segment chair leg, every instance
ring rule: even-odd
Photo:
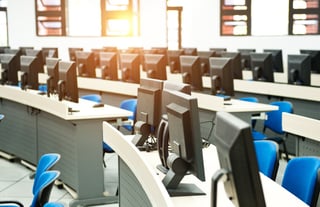
[[[289,155],[288,154],[286,145],[285,140],[282,140],[283,150],[285,154],[287,162],[289,161]]]
[[[104,168],[106,168],[106,164],[104,159],[105,155],[105,152],[103,150],[103,154],[102,159]]]

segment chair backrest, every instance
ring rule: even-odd
[[[127,100],[123,100],[120,104],[120,108],[128,110],[134,113],[133,114],[133,115],[129,117],[127,117],[131,120],[135,121],[136,119],[137,102],[137,99],[125,99]]]
[[[29,207],[43,207],[49,200],[52,189],[54,183],[57,179],[59,177],[60,173],[59,171],[46,171],[41,174],[37,183],[35,183],[36,185],[35,195],[34,195],[31,206]]]
[[[320,158],[311,156],[305,156],[303,157],[297,157],[293,158],[289,161],[287,165],[284,173],[282,182],[282,186],[299,198],[310,206],[312,207],[316,206],[318,198],[319,192],[319,178]]]
[[[270,103],[272,105],[278,106],[278,110],[267,112],[267,120],[265,120],[264,125],[264,130],[268,128],[269,129],[279,134],[284,134],[284,132],[282,126],[282,113],[285,112],[289,113],[293,113],[293,106],[291,102],[287,101],[278,101]]]
[[[89,95],[84,95],[79,98],[81,98],[87,100],[93,101],[97,103],[101,103],[102,99],[100,95],[96,94],[87,94]]]
[[[60,154],[54,153],[49,153],[41,156],[38,162],[35,174],[33,187],[32,192],[34,195],[37,187],[37,184],[41,175],[44,172],[52,169],[52,168],[60,159]]]
[[[254,97],[243,97],[239,98],[239,100],[251,102],[258,103],[259,102],[258,98]]]
[[[257,160],[259,168],[259,171],[263,173],[265,175],[273,180],[275,180],[277,173],[279,165],[279,151],[278,149],[279,147],[277,143],[273,141],[269,140],[260,140],[258,141],[254,141],[254,144],[256,152]]]

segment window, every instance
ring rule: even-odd
[[[36,32],[38,36],[62,36],[66,35],[65,13],[65,5],[64,0],[35,0],[36,4]]]
[[[220,16],[221,14],[220,34],[226,36],[230,35],[230,36],[234,35],[236,36],[251,35],[251,0],[221,0],[221,5]]]
[[[5,7],[1,7],[1,4],[0,7],[0,44],[1,48],[3,46],[8,46],[8,31],[7,14],[7,8]]]
[[[319,0],[290,0],[289,5],[289,34],[292,35],[306,35],[319,34],[319,17],[320,13],[319,4]]]

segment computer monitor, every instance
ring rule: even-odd
[[[180,56],[184,54],[184,52],[181,48],[181,50],[168,50],[167,53],[168,60],[168,64],[170,68],[170,72],[173,73],[179,73],[181,72],[180,67]]]
[[[146,78],[142,78],[140,81],[140,87],[138,88],[137,103],[137,107],[135,129],[135,135],[132,142],[141,149],[152,148],[156,146],[149,146],[146,142],[148,138],[153,137],[156,131],[158,125],[161,119],[161,98],[163,86],[163,82],[162,80]]]
[[[22,54],[21,50],[19,49],[4,48],[4,53],[7,54],[12,54],[16,55],[19,60],[18,63],[19,61],[18,65],[18,67],[19,65],[18,70],[20,70],[20,57]]]
[[[183,48],[183,53],[184,55],[193,56],[197,56],[198,55],[197,52],[197,48],[191,48],[193,47],[189,48]]]
[[[192,88],[192,90],[197,91],[203,91],[202,75],[200,57],[198,56],[193,56],[181,55],[180,58],[180,65],[182,77],[182,82],[188,84],[190,84]]]
[[[32,50],[35,48],[32,46],[20,46],[19,49],[21,53],[21,55],[27,55],[26,52],[26,50]]]
[[[222,52],[226,52],[227,50],[227,48],[222,48],[224,47],[218,48],[220,47],[215,48],[213,47],[208,49],[211,51],[215,51],[217,53],[215,54],[220,54]]]
[[[224,187],[228,197],[236,207],[249,206],[260,207],[264,207],[266,206],[261,182],[259,172],[254,145],[253,144],[253,139],[251,135],[251,128],[249,124],[227,112],[217,112],[216,119],[215,118],[214,136],[209,142],[215,146],[218,154],[220,166],[221,169],[216,172],[212,178],[212,205],[210,206],[216,207],[217,197],[217,184],[219,180],[224,177]]]
[[[46,64],[46,59],[47,57],[52,58],[58,58],[59,56],[58,52],[58,48],[56,47],[43,47],[41,48],[43,59],[44,64]]]
[[[38,57],[32,56],[21,56],[20,59],[20,65],[21,63],[20,69],[22,72],[20,80],[21,82],[21,89],[29,89],[38,90],[39,83],[38,80],[38,74],[41,69],[42,66],[38,60]]]
[[[167,63],[165,60],[165,56],[160,54],[144,54],[145,71],[146,71],[148,79],[149,78],[150,78],[162,80],[167,80],[167,74],[166,67]]]
[[[20,56],[16,54],[0,54],[1,72],[1,84],[14,85],[18,85],[18,70],[20,70]]]
[[[280,49],[264,49],[263,52],[266,53],[271,53],[272,55],[272,59],[273,71],[276,72],[281,72],[282,74],[283,70],[283,63],[282,50]]]
[[[114,52],[118,53],[118,48],[115,46],[103,46],[103,51],[106,52]]]
[[[234,96],[233,72],[232,69],[232,62],[231,58],[221,57],[213,57],[209,59],[210,63],[210,67],[211,87],[211,94],[214,95],[222,96],[223,97]]]
[[[0,46],[0,54],[6,53],[5,52],[6,49],[10,49],[10,46]]]
[[[73,102],[78,103],[79,96],[77,78],[76,66],[75,62],[71,61],[60,61],[59,64],[59,72],[58,91],[59,101],[66,100]]]
[[[309,54],[311,57],[311,73],[315,73],[319,74],[320,72],[320,50],[313,50],[301,49],[300,52],[302,54]]]
[[[76,62],[76,51],[83,51],[83,48],[79,48],[81,47],[77,48],[76,47],[74,48],[68,48],[69,58],[70,61],[72,61]]]
[[[100,52],[99,54],[99,58],[101,73],[101,77],[102,79],[113,80],[118,80],[118,68],[117,57],[117,53],[115,52]]]
[[[96,78],[96,66],[95,57],[93,52],[79,51],[77,51],[75,52],[76,56],[76,63],[78,72],[78,76],[85,77]]]
[[[51,94],[56,94],[58,90],[59,71],[59,62],[60,60],[61,59],[52,57],[53,58],[47,57],[46,60],[47,73],[48,77],[46,82],[47,84],[47,94],[48,98]]]
[[[169,169],[162,181],[170,196],[204,195],[205,193],[194,184],[186,183],[181,183],[181,181],[185,175],[193,175],[202,181],[205,181],[205,176],[202,151],[202,141],[200,131],[200,125],[197,98],[177,91],[169,91],[169,104],[166,106],[168,119],[170,149],[171,150],[167,160],[168,162]]]
[[[40,62],[38,64],[42,66],[40,67],[39,68],[38,74],[39,73],[44,73],[44,62],[43,57],[42,50],[28,49],[26,49],[25,52],[26,56],[30,56],[37,57],[36,61]]]
[[[288,84],[303,85],[309,86],[311,83],[310,78],[311,80],[311,69],[312,65],[311,56],[307,54],[289,54],[287,59],[288,77]]]
[[[100,65],[100,52],[104,52],[103,48],[92,48],[91,51],[94,55],[94,57],[95,65],[98,66]]]
[[[120,63],[121,77],[122,81],[126,82],[135,83],[140,83],[140,58],[139,54],[135,54],[123,53],[121,54],[120,55]]]
[[[253,80],[257,81],[274,82],[273,63],[272,58],[272,54],[270,53],[251,53],[250,55],[252,71]]]
[[[201,66],[202,76],[209,76],[210,74],[210,68],[209,59],[210,57],[214,57],[216,56],[216,52],[214,51],[199,51],[197,52],[199,57],[200,57]]]
[[[254,53],[257,51],[254,49],[238,49],[238,53],[239,51],[241,55],[241,63],[243,70],[252,70],[250,55],[250,53]]]
[[[240,52],[222,52],[220,53],[221,57],[226,57],[231,58],[232,63],[233,77],[235,79],[242,79],[243,76],[242,75],[241,57],[241,56]]]
[[[152,47],[151,49],[153,54],[159,54],[164,55],[165,61],[167,65],[168,63],[168,59],[167,55],[168,47]]]

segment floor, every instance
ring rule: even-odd
[[[0,157],[0,200],[16,200],[21,202],[25,206],[30,206],[33,197],[31,192],[33,181],[30,177],[33,171],[29,168],[19,162],[11,162],[4,158]],[[104,155],[107,166],[105,169],[105,191],[111,194],[115,195],[117,188],[118,177],[117,166],[117,155],[114,153]],[[72,199],[71,195],[67,191],[63,189],[58,189],[57,186],[54,186],[50,197],[50,201],[58,201],[64,205],[64,206],[68,206],[68,204]],[[107,205],[103,205],[101,206],[114,207],[118,207],[118,204],[111,204]]]

